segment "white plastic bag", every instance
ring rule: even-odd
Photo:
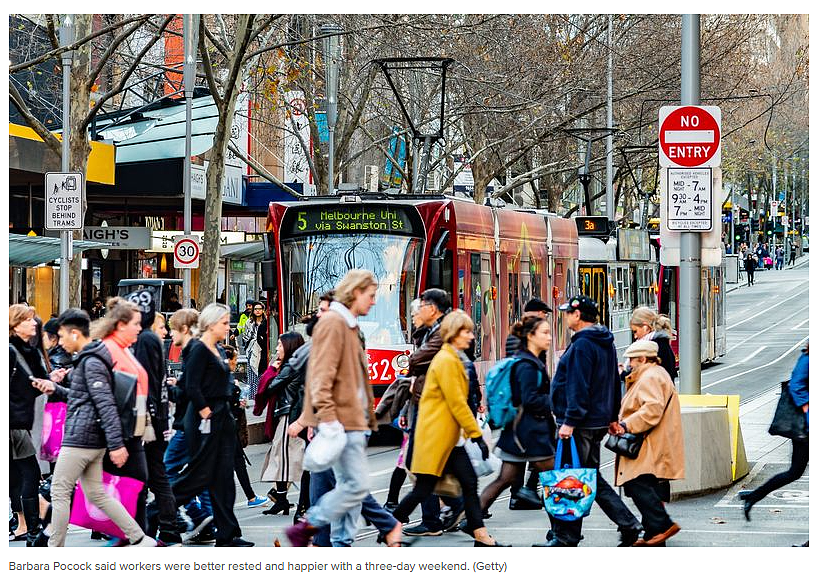
[[[480,447],[471,440],[467,440],[464,445],[475,472],[478,477],[486,476],[495,473],[501,466],[501,460],[496,456],[490,453],[486,460],[483,459]]]
[[[346,437],[343,426],[337,421],[319,424],[316,434],[307,446],[304,456],[304,469],[313,472],[321,472],[330,469],[340,456],[346,444]]]

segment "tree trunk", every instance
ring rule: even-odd
[[[87,131],[77,129],[84,126],[90,102],[90,87],[91,62],[90,55],[91,43],[84,43],[74,53],[70,79],[70,108],[69,125],[70,129],[69,140],[69,170],[87,174],[88,159],[91,151]],[[69,272],[69,303],[71,307],[81,307],[82,266],[82,253],[74,256],[70,263]],[[83,38],[92,32],[92,14],[76,14],[76,38]],[[73,237],[77,240],[82,240],[82,231],[75,231]],[[82,204],[83,214],[87,208],[87,201],[84,195]]]

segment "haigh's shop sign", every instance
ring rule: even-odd
[[[149,249],[151,246],[151,229],[147,227],[130,227],[110,226],[106,227],[86,226],[83,230],[83,239],[86,241],[103,242],[109,244],[112,249],[124,249],[128,250],[141,249]]]

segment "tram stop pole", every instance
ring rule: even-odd
[[[678,335],[679,347],[680,393],[685,394],[701,395],[701,237],[699,232],[683,231],[680,236],[680,326]],[[700,105],[700,15],[682,15],[681,70],[681,105]]]

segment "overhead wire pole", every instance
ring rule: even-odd
[[[699,395],[701,390],[701,237],[698,231],[682,231],[680,237],[680,316],[679,349],[680,389],[681,393]],[[681,105],[700,105],[700,15],[682,15],[681,70]]]
[[[191,179],[192,131],[192,102],[195,84],[196,64],[196,53],[198,42],[198,34],[200,14],[183,14],[184,53],[183,76],[183,88],[186,106],[185,137],[185,156],[183,166],[184,212],[183,219],[184,234],[188,237],[191,233]],[[183,305],[187,308],[191,307],[192,288],[191,283],[191,269],[186,267],[183,271]]]
[[[609,220],[614,220],[615,216],[613,181],[613,137],[611,131],[606,138],[606,213]],[[607,108],[607,127],[613,130],[613,77],[612,22],[613,22],[611,13],[608,17],[608,30],[607,34],[608,50],[608,85]]]
[[[339,35],[344,30],[336,24],[325,24],[320,27],[321,34],[326,35],[323,41],[323,45],[326,71],[326,88],[327,110],[328,138],[328,195],[332,195],[335,189],[334,184],[335,180],[334,176],[335,166],[334,160],[335,150],[335,128],[337,120],[339,70]]]
[[[62,79],[63,83],[62,98],[63,103],[62,120],[62,150],[61,169],[63,173],[68,173],[70,169],[70,75],[74,52],[69,50],[62,53]],[[59,298],[59,306],[61,313],[70,307],[69,286],[69,277],[70,263],[72,259],[72,232],[67,230],[60,231],[61,248]],[[66,15],[59,30],[61,46],[69,46],[75,42],[75,33],[72,15]]]

